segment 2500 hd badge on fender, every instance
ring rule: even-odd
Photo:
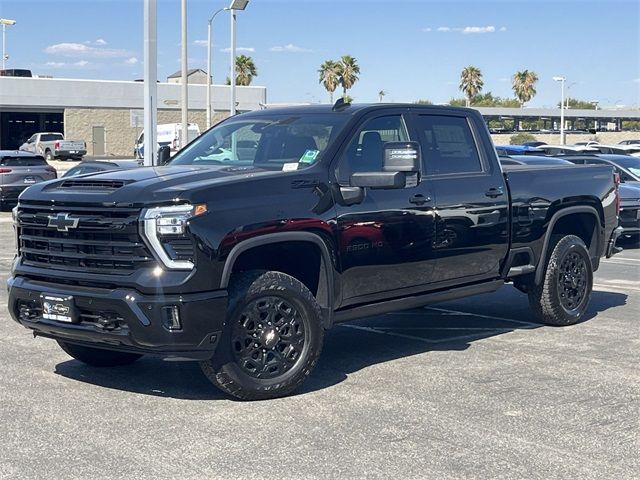
[[[475,110],[411,105],[354,106],[339,104],[258,111],[232,117],[215,126],[178,153],[167,166],[93,174],[38,184],[23,192],[14,216],[19,250],[8,282],[11,317],[38,335],[55,339],[68,354],[90,365],[107,366],[131,363],[147,353],[198,359],[206,376],[225,392],[242,399],[270,398],[290,394],[310,375],[321,353],[324,331],[338,322],[493,291],[508,281],[527,294],[539,321],[553,325],[568,325],[581,321],[589,303],[594,276],[601,257],[615,253],[619,199],[612,168],[572,166],[542,169],[517,166],[503,173],[482,117]]]

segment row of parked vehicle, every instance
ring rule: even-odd
[[[615,173],[619,176],[621,184],[619,188],[621,200],[619,223],[623,228],[623,236],[627,238],[632,237],[640,237],[640,140],[625,140],[616,145],[603,145],[596,142],[579,142],[573,145],[562,146],[548,145],[541,142],[532,142],[522,145],[514,145],[496,146],[501,165],[508,168],[512,167],[533,166],[565,167],[571,165],[608,165],[614,168]]]

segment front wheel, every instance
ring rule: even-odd
[[[111,367],[131,364],[143,356],[142,355],[124,352],[114,351],[89,347],[73,344],[58,340],[60,347],[70,356],[86,364],[97,367]]]
[[[580,322],[588,307],[593,285],[593,268],[587,247],[579,237],[572,235],[565,236],[553,236],[551,246],[552,252],[547,263],[543,281],[540,285],[531,284],[528,289],[529,302],[537,317],[541,322],[548,325],[559,326],[571,325]]]
[[[49,150],[48,149],[45,153],[45,158],[47,162],[50,162],[54,160],[54,156],[52,152]]]
[[[291,276],[275,271],[250,271],[233,275],[230,285],[230,298],[225,329],[215,357],[200,363],[203,372],[211,382],[226,393],[243,400],[256,400],[280,397],[290,394],[300,386],[315,367],[321,351],[324,333],[321,310],[314,297],[307,287]]]

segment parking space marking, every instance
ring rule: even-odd
[[[379,334],[391,336],[431,344],[448,343],[461,340],[472,339],[477,339],[481,331],[484,333],[505,333],[512,332],[514,328],[498,328],[476,329],[480,331],[476,334],[447,337],[443,339],[436,340],[390,331],[383,330],[379,327],[369,327],[357,325],[345,324],[340,324],[339,327],[347,328]],[[452,330],[454,329],[442,328],[435,328],[432,330]],[[471,330],[469,329],[458,329],[461,330]],[[386,329],[391,327],[382,327]]]
[[[429,306],[424,308],[427,310],[432,310],[447,313],[453,315],[468,315],[481,318],[495,320],[510,322],[527,326],[537,327],[540,325],[535,323],[518,320],[502,317],[493,316],[474,313],[441,308]]]
[[[640,266],[640,259],[634,258],[614,258],[616,257],[608,259],[603,259],[603,263],[608,264],[615,264],[626,265],[633,266],[630,264],[639,264]]]
[[[627,291],[636,292],[640,292],[639,282],[630,282],[622,280],[609,280],[611,281],[604,280],[604,283],[593,283],[594,288],[603,289],[614,289],[618,291],[629,292]],[[632,285],[627,284],[631,283]]]

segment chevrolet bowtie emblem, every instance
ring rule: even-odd
[[[48,216],[48,227],[53,227],[62,232],[68,232],[70,228],[77,228],[79,222],[79,218],[71,218],[68,213],[59,213],[55,215]]]

